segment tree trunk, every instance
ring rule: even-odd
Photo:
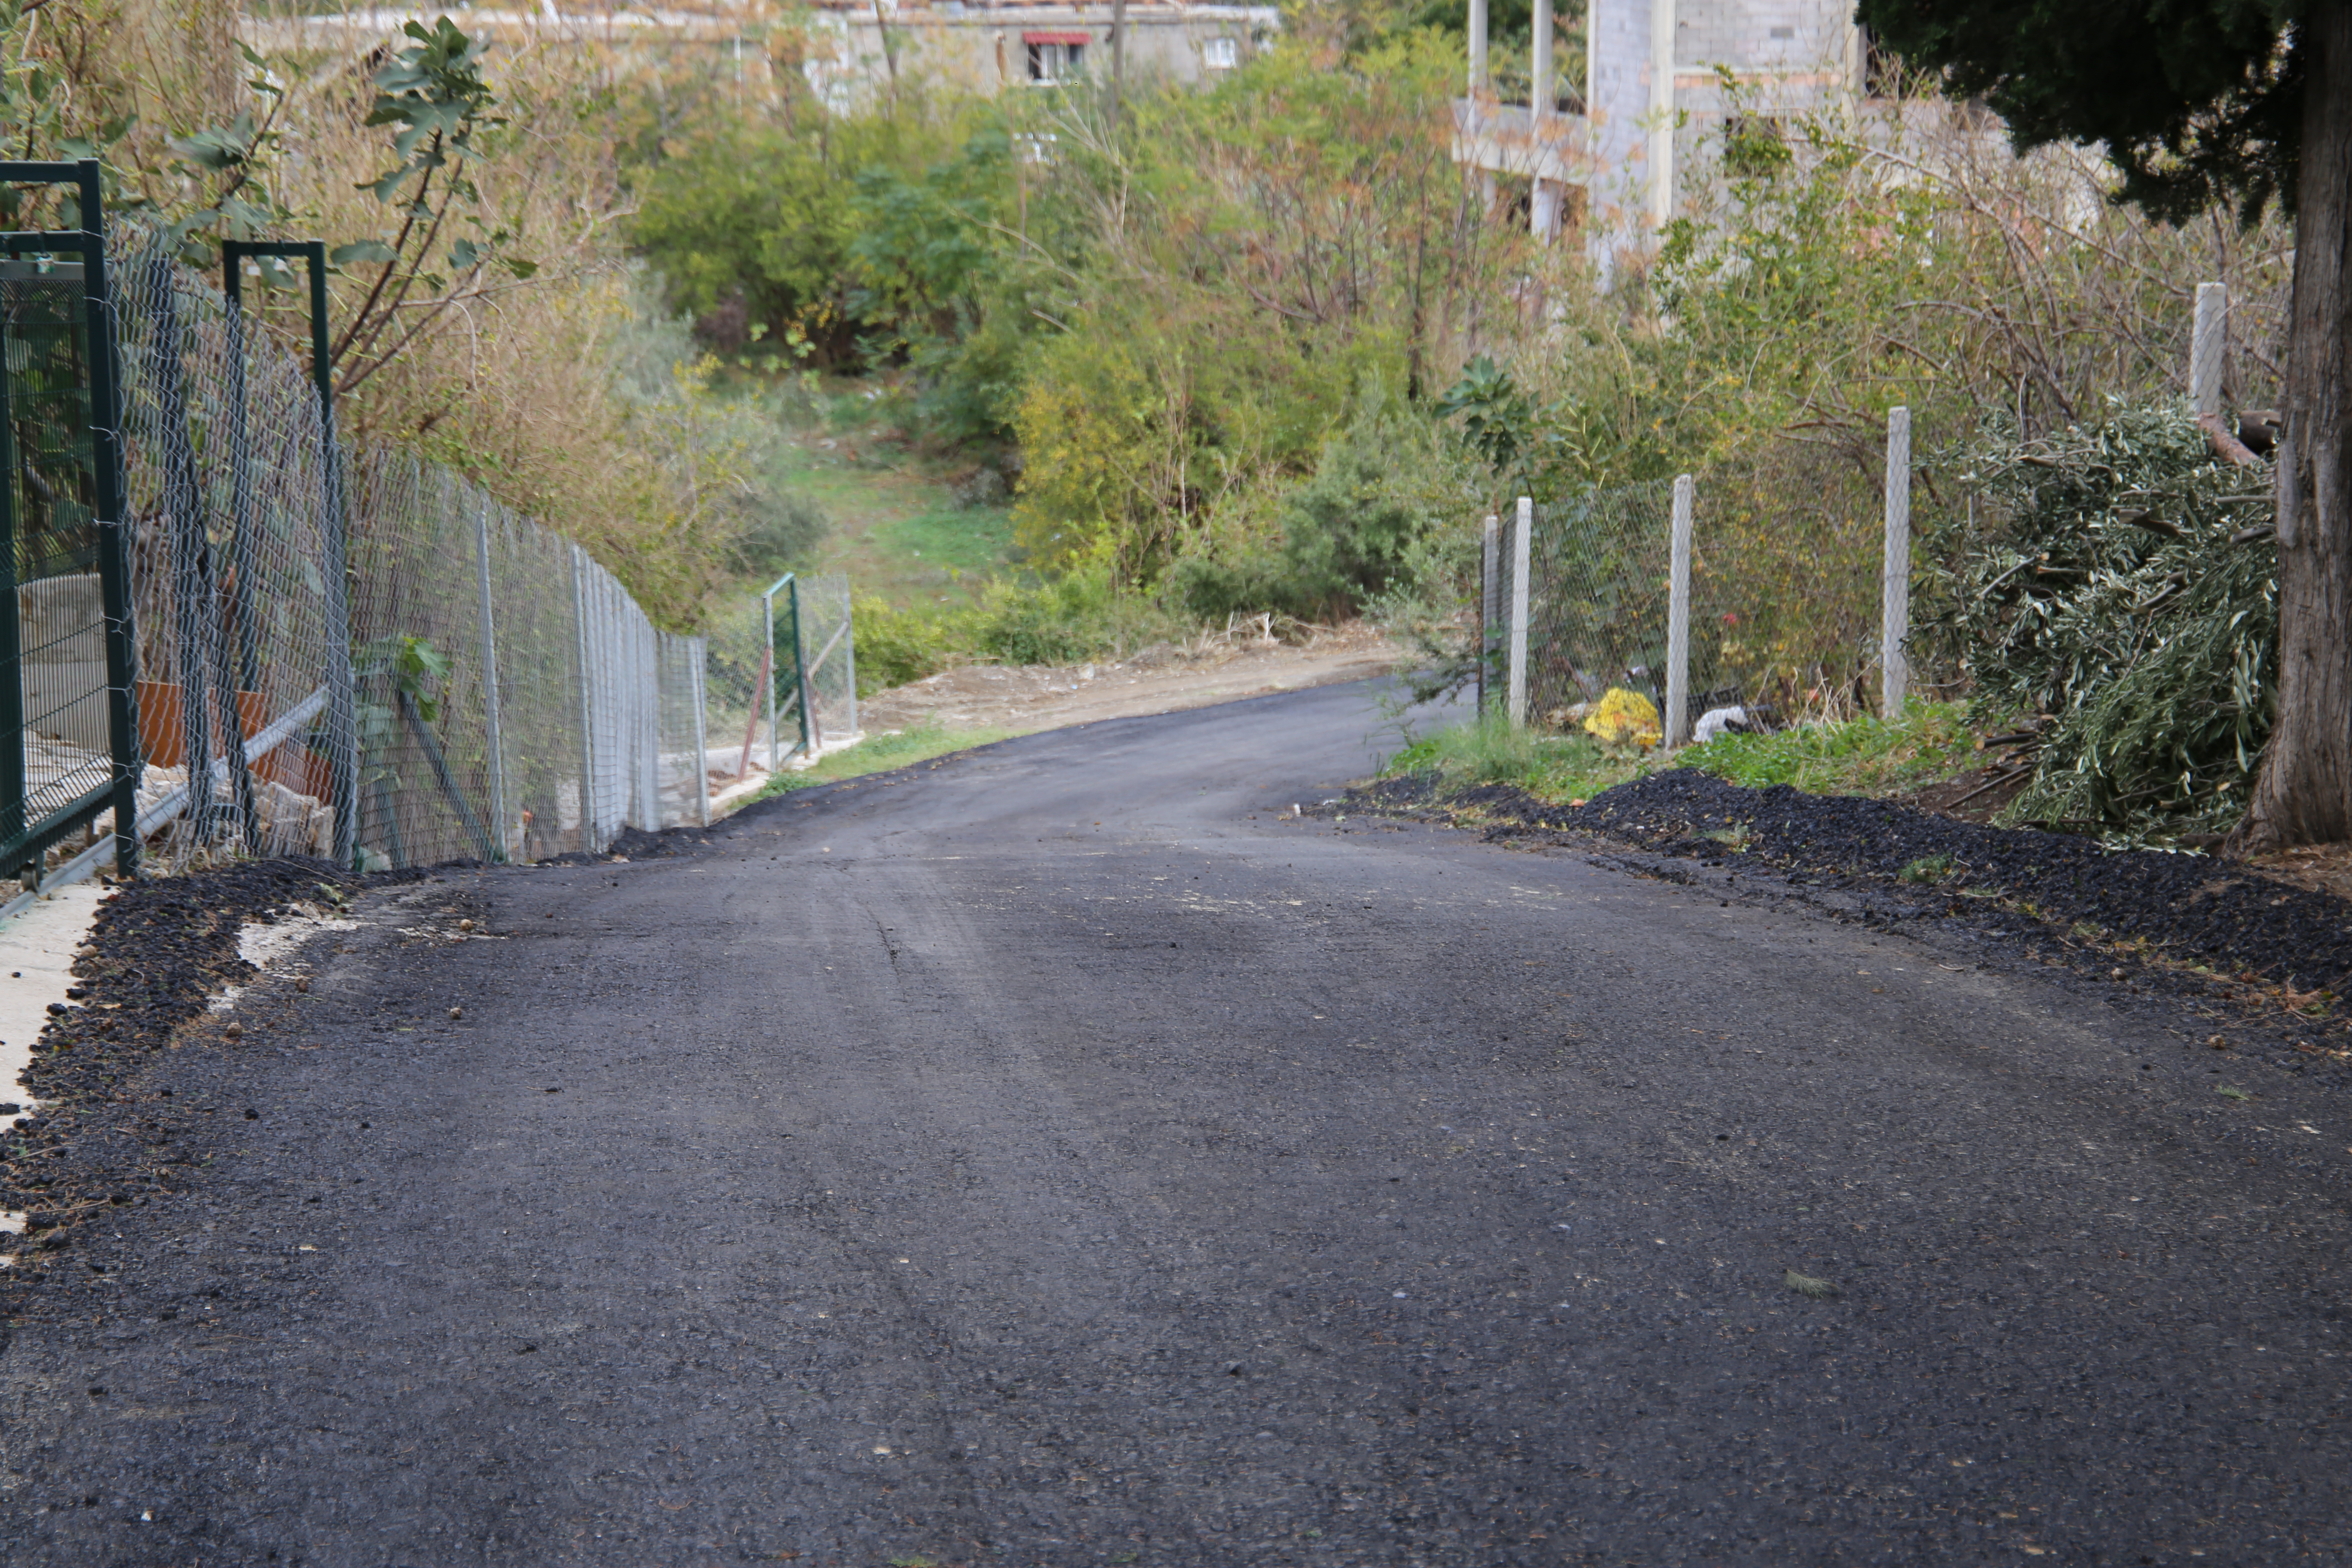
[[[2352,0],[2314,0],[2301,26],[2305,81],[2297,191],[2296,245],[2276,484],[2281,627],[2276,714],[2247,816],[2229,841],[2231,853],[2250,855],[2291,845],[2352,839]]]

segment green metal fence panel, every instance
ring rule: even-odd
[[[8,581],[0,620],[0,722],[13,721],[20,741],[0,751],[0,868],[37,884],[47,861],[73,834],[96,835],[102,816],[128,803],[139,768],[132,719],[116,346],[96,164],[0,163],[0,182],[70,187],[73,228],[11,234],[0,239],[0,542]],[[119,867],[135,869],[139,839],[128,831],[114,839]]]

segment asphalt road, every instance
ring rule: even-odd
[[[2157,1016],[2124,1018],[2049,973],[1841,924],[1765,889],[1743,901],[1433,828],[1284,817],[1365,767],[1368,694],[1346,687],[1019,740],[929,770],[754,810],[696,855],[457,876],[362,904],[363,928],[318,948],[310,993],[266,985],[240,1005],[241,1046],[184,1045],[134,1090],[215,1110],[208,1173],[190,1194],[136,1208],[71,1254],[113,1271],[13,1331],[0,1363],[0,1561],[77,1564],[882,1564],[2252,1563],[2352,1561],[2345,1408],[2347,1107],[2300,1079],[2233,1080]]]

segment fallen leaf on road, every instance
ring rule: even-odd
[[[2216,1091],[2219,1095],[2236,1100],[2249,1100],[2253,1098],[2249,1092],[2233,1086],[2217,1086]]]
[[[1784,1275],[1785,1283],[1791,1289],[1811,1299],[1823,1299],[1835,1293],[1835,1286],[1829,1280],[1804,1275],[1793,1269],[1786,1269]]]

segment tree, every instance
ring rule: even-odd
[[[428,331],[451,307],[490,292],[488,278],[493,260],[519,283],[536,273],[538,264],[505,252],[515,236],[504,226],[490,231],[477,217],[473,235],[456,238],[442,254],[435,247],[454,211],[481,200],[467,166],[486,159],[485,134],[507,123],[481,71],[481,47],[442,16],[429,27],[411,19],[403,31],[414,43],[397,51],[374,75],[375,96],[365,126],[394,125],[394,168],[360,186],[401,217],[390,241],[374,237],[338,247],[330,256],[335,267],[378,267],[374,280],[331,349],[339,395],[347,395]]]
[[[2352,837],[2352,0],[1859,0],[1859,19],[1911,66],[1937,74],[1951,95],[1984,99],[2022,149],[2056,141],[2102,143],[2122,175],[2116,196],[2172,223],[2220,203],[2251,223],[2274,199],[2294,215],[2296,245],[2275,487],[2281,623],[2276,717],[2247,815],[2230,841],[2236,854]]]

